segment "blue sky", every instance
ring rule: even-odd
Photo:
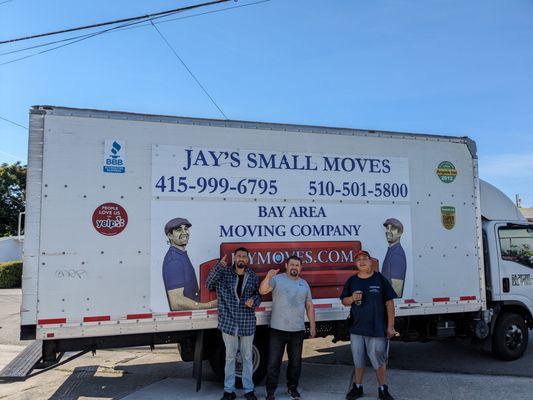
[[[512,198],[519,192],[526,207],[533,205],[533,2],[524,0],[495,1],[487,0],[353,1],[343,0],[273,0],[256,5],[159,24],[159,28],[214,98],[230,119],[278,122],[469,136],[478,143],[481,177],[497,186]],[[221,115],[180,64],[151,25],[103,35],[19,62],[0,66],[0,116],[26,126],[29,106],[44,104],[162,114],[217,118]],[[112,19],[139,15],[196,3],[192,1],[95,0],[88,2],[56,0],[12,0],[0,5],[0,40]],[[26,161],[27,137],[25,130],[0,120],[0,162]],[[0,46],[0,53],[49,40]],[[248,4],[254,1],[241,0],[202,10],[205,11]],[[1,64],[26,53],[0,55]],[[195,10],[181,16],[200,13]]]

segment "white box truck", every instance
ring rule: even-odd
[[[243,246],[249,251],[251,265],[261,278],[272,267],[282,268],[287,257],[295,253],[303,259],[303,277],[310,283],[315,303],[318,335],[346,340],[348,311],[338,299],[346,279],[355,273],[353,254],[363,248],[373,256],[374,267],[390,279],[399,296],[395,301],[398,340],[413,341],[459,336],[489,343],[497,356],[508,361],[522,356],[528,343],[528,328],[533,327],[532,228],[509,199],[498,190],[478,178],[476,146],[470,138],[433,135],[152,115],[35,105],[30,112],[28,169],[21,318],[21,338],[37,340],[2,372],[4,379],[24,378],[32,369],[57,366],[64,352],[85,352],[108,348],[176,343],[184,361],[194,360],[198,378],[203,359],[208,359],[216,374],[223,375],[224,348],[217,328],[216,295],[205,287],[205,278],[218,259]],[[271,304],[268,296],[255,310],[258,325],[255,339],[254,368],[257,381],[264,375],[267,334]],[[179,244],[170,237],[175,228],[183,230]]]

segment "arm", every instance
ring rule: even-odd
[[[259,292],[261,295],[265,295],[269,293],[273,290],[273,288],[270,284],[271,279],[279,272],[279,269],[270,269],[267,274],[261,283],[259,287]]]
[[[216,307],[217,302],[215,300],[205,303],[199,303],[189,298],[184,295],[184,288],[182,287],[180,288],[172,289],[167,291],[169,302],[171,312],[172,311],[187,310],[202,309],[206,309]]]
[[[308,321],[309,319],[310,329],[310,335],[313,339],[316,335],[316,330],[315,313],[314,306],[312,301],[306,301],[305,305]]]
[[[341,300],[341,301],[343,305],[348,307],[352,305],[355,300],[353,297],[353,295],[345,297]]]
[[[211,270],[207,276],[205,286],[210,290],[215,290],[218,283],[222,275],[223,268],[227,266],[226,259],[226,255],[225,254],[219,261]]]
[[[392,299],[386,302],[387,316],[388,321],[387,322],[387,332],[388,338],[390,338],[396,335],[396,332],[394,328],[395,314],[394,303]]]
[[[262,297],[259,291],[259,279],[256,274],[254,280],[254,293],[251,298],[253,301],[253,306],[254,308],[259,306],[260,305],[262,301]]]
[[[361,299],[362,297],[361,293],[356,294],[351,292],[350,282],[351,278],[349,279],[348,279],[344,286],[343,290],[340,297],[342,304],[347,307],[351,306],[354,302]]]

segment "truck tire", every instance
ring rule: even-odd
[[[260,332],[256,332],[253,345],[253,380],[255,384],[260,384],[263,380],[265,378],[267,366],[268,344],[268,338],[266,330]],[[224,381],[225,353],[225,349],[223,341],[221,339],[219,344],[209,357],[209,363],[217,379],[220,381]],[[240,376],[241,373],[238,360],[237,362],[236,369],[236,388],[242,388],[242,382]]]
[[[528,335],[528,328],[522,316],[514,313],[504,313],[497,319],[492,341],[493,354],[500,359],[508,361],[515,360],[521,357],[527,348],[529,338]]]

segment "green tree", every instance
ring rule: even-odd
[[[0,165],[0,236],[9,236],[17,234],[18,222],[19,213],[24,211],[25,207],[25,199],[26,177],[27,167],[20,165],[20,161],[11,165],[4,163]]]

